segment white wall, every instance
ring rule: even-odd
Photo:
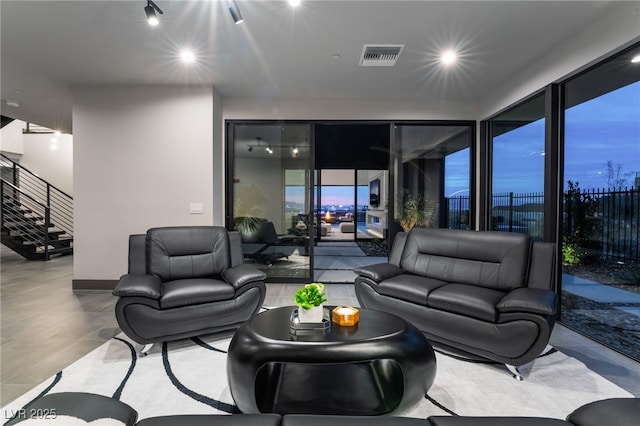
[[[27,123],[20,120],[14,120],[3,128],[0,132],[0,151],[27,169],[73,197],[73,137],[67,133],[57,136],[53,134],[23,134],[23,130],[27,128]]]
[[[73,89],[75,219],[74,264],[74,280],[114,280],[126,272],[128,235],[134,233],[143,233],[150,227],[158,226],[223,224],[213,222],[213,164],[220,164],[220,158],[213,158],[214,124],[214,92],[212,87],[156,86],[85,87]],[[189,214],[189,202],[202,202],[204,207],[204,215]],[[215,148],[216,155],[220,153],[220,147]]]
[[[476,103],[465,101],[441,101],[431,102],[427,100],[403,99],[348,98],[332,99],[317,98],[301,99],[225,98],[224,105],[224,119],[279,119],[334,120],[441,120],[470,120],[477,116]]]
[[[19,120],[14,120],[0,130],[0,149],[5,155],[10,154],[23,154],[23,138],[22,129],[26,127],[26,123]]]
[[[68,134],[62,134],[58,136],[51,134],[25,134],[23,141],[24,150],[20,162],[21,165],[64,192],[73,197],[73,137]]]

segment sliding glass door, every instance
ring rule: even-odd
[[[230,123],[227,128],[233,149],[229,153],[228,164],[232,170],[228,191],[230,198],[228,227],[241,232],[245,262],[252,263],[265,272],[271,281],[286,282],[308,281],[311,276],[314,227],[311,205],[310,165],[311,161],[310,124],[298,124]]]

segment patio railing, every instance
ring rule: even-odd
[[[626,260],[640,260],[640,188],[616,188],[583,190],[572,196],[565,194],[563,208],[563,235],[569,236],[579,234],[587,249],[602,258]],[[493,194],[491,213],[491,225],[493,230],[524,233],[536,240],[542,239],[544,193],[514,193]],[[445,198],[447,227],[454,229],[469,229],[469,195]]]

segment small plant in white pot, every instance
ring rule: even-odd
[[[328,301],[325,291],[325,286],[321,283],[310,283],[297,290],[294,296],[294,301],[298,307],[298,317],[300,321],[304,323],[309,322],[322,322],[323,318],[323,304]]]

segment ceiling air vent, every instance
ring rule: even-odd
[[[361,58],[360,59],[360,66],[394,66],[396,63],[404,45],[365,45],[363,49]]]

